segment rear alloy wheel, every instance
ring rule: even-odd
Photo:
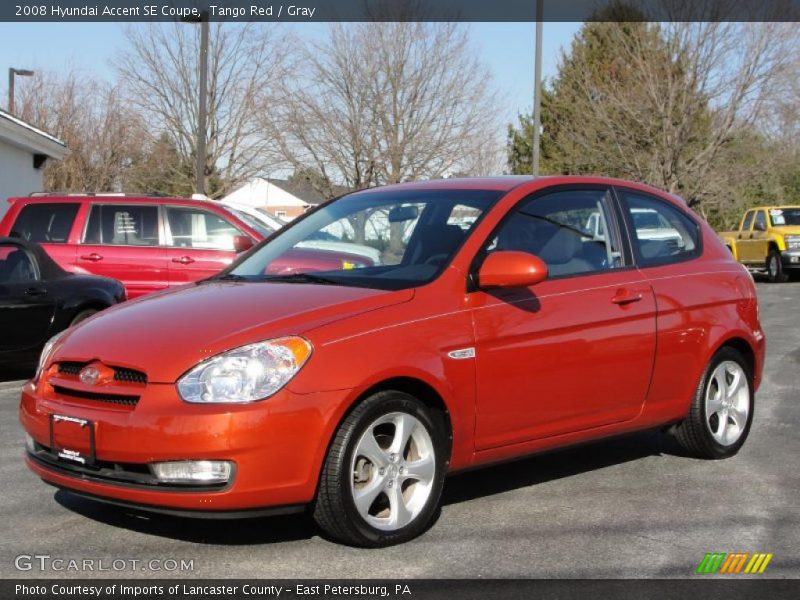
[[[435,514],[442,488],[445,467],[441,428],[427,407],[408,394],[390,391],[378,393],[368,398],[351,413],[340,428],[329,452],[322,474],[314,512],[314,517],[325,532],[338,541],[357,546],[378,547],[404,542],[423,532]]]
[[[785,282],[788,278],[784,272],[780,254],[777,250],[773,249],[769,253],[766,266],[767,268],[767,274],[770,282],[777,283]]]
[[[680,444],[690,453],[699,457],[717,459],[732,456],[741,448],[749,432],[753,414],[753,395],[752,375],[746,362],[739,352],[731,348],[722,348],[712,359],[697,390],[688,417],[676,429],[676,437]]]

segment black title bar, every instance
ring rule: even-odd
[[[0,4],[0,22],[147,22],[207,19],[211,21],[248,22],[407,22],[414,21],[493,22],[535,22],[537,0],[301,0],[287,2],[267,0],[40,0],[3,0]],[[543,20],[547,22],[618,21],[745,21],[796,22],[800,13],[800,0],[543,0]]]

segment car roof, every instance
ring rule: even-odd
[[[754,210],[772,210],[776,209],[780,210],[787,209],[800,209],[800,205],[766,205],[762,206],[759,206],[748,209],[745,211],[748,212]]]
[[[408,190],[412,189],[427,190],[441,189],[480,190],[492,190],[507,192],[522,185],[540,181],[552,186],[576,184],[627,187],[650,192],[663,196],[667,196],[686,204],[684,200],[678,196],[646,184],[610,177],[583,175],[558,175],[534,177],[530,175],[504,175],[504,176],[452,178],[400,183],[361,190],[357,193],[367,193],[375,191],[392,190]]]
[[[10,203],[24,202],[29,203],[70,202],[77,202],[94,201],[119,203],[178,204],[212,206],[217,206],[221,204],[210,200],[176,197],[113,194],[115,193],[101,194],[76,194],[46,194],[21,197],[9,198]]]

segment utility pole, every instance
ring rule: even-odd
[[[208,12],[202,12],[200,19],[201,34],[200,41],[199,68],[199,99],[196,146],[196,179],[195,190],[197,194],[205,194],[206,139],[207,121],[207,89],[208,67],[209,25],[209,17]]]
[[[540,154],[541,111],[542,67],[542,46],[543,24],[543,0],[537,0],[536,15],[535,40],[535,57],[533,127],[532,156],[532,175],[539,176]]]
[[[29,77],[34,75],[34,71],[25,69],[18,69],[11,67],[8,72],[8,113],[13,114],[15,110],[15,76],[27,76]]]

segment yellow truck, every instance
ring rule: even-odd
[[[790,273],[800,274],[800,206],[764,206],[751,209],[744,214],[738,231],[719,232],[719,236],[726,244],[736,259],[752,271],[766,274],[771,282],[782,282],[787,280]]]

